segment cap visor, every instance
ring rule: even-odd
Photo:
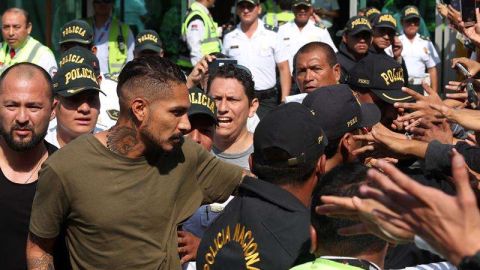
[[[349,36],[358,34],[359,33],[363,32],[367,32],[371,34],[373,33],[372,29],[371,29],[367,26],[360,26],[355,29],[349,32],[348,33]]]
[[[66,90],[58,91],[54,94],[57,94],[64,97],[70,97],[81,93],[85,91],[91,90],[100,92],[101,93],[106,96],[106,95],[100,88],[94,87],[81,87],[79,88],[70,89]]]
[[[208,118],[213,121],[214,124],[217,125],[218,125],[218,120],[217,122],[216,116],[215,118],[212,114],[205,112],[199,111],[195,111],[187,114],[189,118],[195,116],[203,116]]]
[[[419,19],[420,19],[420,16],[415,14],[412,14],[408,15],[402,18],[402,20],[409,20],[414,18]]]
[[[86,44],[90,44],[93,42],[91,41],[90,41],[82,39],[67,39],[59,41],[59,43],[60,45],[66,43],[74,42],[75,43]]]
[[[388,103],[393,104],[396,102],[409,102],[413,100],[413,98],[402,91],[400,90],[376,90],[372,89],[371,91],[378,97]]]
[[[381,113],[379,108],[375,104],[371,103],[365,103],[361,105],[362,120],[360,124],[363,127],[370,127],[374,125],[380,121],[381,117]]]
[[[145,45],[141,45],[136,48],[135,49],[136,52],[140,52],[146,50],[150,50],[158,53],[161,52],[161,47],[157,45],[153,44],[143,44]]]
[[[294,4],[291,6],[296,7],[302,5],[309,7],[310,7],[313,5],[308,3],[302,2],[299,3]]]

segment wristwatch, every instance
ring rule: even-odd
[[[467,256],[463,258],[458,267],[459,270],[480,270],[480,251],[477,252],[477,253],[472,256]]]

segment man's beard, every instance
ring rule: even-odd
[[[16,124],[8,131],[7,131],[0,127],[0,134],[4,139],[8,147],[15,151],[20,152],[25,152],[30,150],[37,146],[37,145],[43,141],[47,133],[47,128],[37,135],[34,130],[32,126],[28,125],[23,127],[17,124]],[[14,138],[14,131],[18,129],[29,130],[32,134],[30,140],[16,141]]]

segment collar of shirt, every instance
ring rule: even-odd
[[[304,212],[309,212],[309,209],[302,204],[293,194],[277,185],[264,181],[260,179],[256,179],[249,177],[245,177],[242,183],[239,188],[239,194],[255,194],[260,197],[270,202],[283,208],[291,211]]]
[[[259,19],[258,18],[258,23],[257,28],[251,38],[252,39],[257,36],[259,35],[263,35],[264,31],[266,31],[265,27],[264,26],[264,22]],[[241,28],[241,23],[238,23],[236,29],[236,35],[238,35],[242,34],[246,36],[242,29]]]
[[[367,260],[352,257],[332,256],[321,256],[322,259],[325,259],[345,264],[357,267],[367,270],[381,270],[381,268],[375,264]]]

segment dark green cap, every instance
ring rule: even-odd
[[[94,70],[88,65],[84,63],[79,64],[75,63],[67,63],[60,67],[57,72],[53,78],[53,82],[54,90],[55,95],[59,95],[65,97],[70,97],[78,94],[84,91],[90,90],[94,90],[100,92],[104,94],[100,89]]]
[[[135,51],[137,52],[146,50],[150,50],[158,53],[161,52],[162,48],[162,43],[160,38],[157,32],[153,30],[144,30],[137,35],[135,42]]]
[[[295,7],[301,5],[310,6],[308,7],[312,6],[311,0],[294,0],[292,4],[292,7]]]
[[[91,26],[85,21],[76,19],[72,21],[68,22],[61,28],[59,44],[63,44],[69,42],[74,42],[82,44],[93,44],[93,31]]]
[[[402,9],[401,18],[402,20],[406,20],[413,19],[413,18],[420,19],[420,14],[417,7],[416,6],[408,5],[410,6],[406,6]]]
[[[191,105],[188,111],[188,116],[191,117],[195,115],[204,115],[210,118],[214,122],[212,123],[217,123],[217,110],[215,102],[211,97],[206,94],[200,89],[198,87],[194,87],[189,90],[189,98]]]
[[[76,46],[69,49],[62,54],[60,59],[59,66],[61,67],[67,63],[86,64],[91,66],[95,73],[96,77],[100,76],[100,72],[99,61],[95,54],[89,50],[80,46]]]

